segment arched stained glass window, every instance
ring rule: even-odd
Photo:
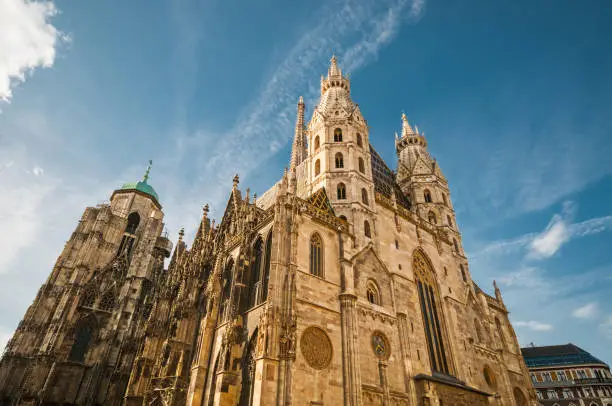
[[[344,183],[339,183],[337,187],[337,199],[340,200],[345,200],[346,198],[346,188]]]
[[[369,222],[367,220],[365,221],[364,222],[364,235],[369,238],[371,238],[371,231]]]
[[[358,146],[361,147],[363,146],[362,138],[361,134],[357,133],[356,137],[357,143]]]
[[[323,264],[322,251],[323,245],[322,240],[319,234],[316,233],[311,236],[310,243],[310,273],[316,276],[323,277]]]
[[[261,300],[262,302],[267,299],[270,271],[271,258],[272,244],[272,231],[270,231],[266,240],[265,256],[264,265],[264,269],[262,281],[263,285],[262,290],[262,296]]]
[[[335,156],[335,167],[338,168],[344,168],[343,160],[343,156],[341,153],[337,153]]]
[[[261,237],[258,237],[253,246],[253,254],[254,258],[251,264],[249,290],[250,288],[249,307],[251,307],[259,303],[260,303],[261,287],[262,289],[261,278],[261,274],[263,251],[263,243]]]
[[[433,370],[442,373],[449,374],[450,372],[446,351],[443,330],[443,320],[441,313],[442,309],[440,303],[434,272],[429,260],[422,251],[418,250],[413,253],[413,270],[418,292],[422,313],[431,365]]]
[[[222,275],[221,286],[221,302],[220,300],[221,308],[221,316],[220,320],[224,320],[226,316],[229,312],[229,301],[231,290],[231,283],[234,264],[233,259],[230,259],[226,265],[225,269]]]
[[[380,292],[377,286],[373,281],[369,281],[367,285],[366,292],[367,300],[372,304],[379,305],[383,304],[381,302]]]

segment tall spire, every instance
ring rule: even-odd
[[[305,104],[302,96],[300,96],[297,107],[297,113],[296,124],[291,156],[290,169],[293,172],[301,162],[305,159],[306,155],[305,129],[304,122]]]
[[[341,76],[341,71],[338,66],[337,64],[337,60],[335,54],[333,54],[330,63],[330,65],[328,73],[328,77]]]
[[[152,165],[152,160],[149,160],[149,165],[148,165],[145,173],[143,177],[143,182],[147,182]]]
[[[408,121],[407,117],[404,112],[403,114],[402,112],[402,137],[410,136],[415,134],[414,130],[413,130]]]

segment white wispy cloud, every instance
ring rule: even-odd
[[[19,83],[24,82],[26,78],[35,68],[42,67],[47,68],[53,66],[56,56],[56,48],[61,41],[68,38],[51,24],[51,18],[59,12],[52,1],[8,0],[0,0],[0,100],[10,101],[12,97],[12,88]]]
[[[573,221],[576,205],[572,202],[566,202],[562,212],[553,216],[544,230],[538,233],[534,232],[525,234],[515,238],[495,241],[484,246],[473,254],[473,258],[495,255],[506,255],[526,250],[526,258],[537,260],[549,258],[556,254],[563,246],[574,239],[607,231],[612,229],[612,215],[599,217],[575,223]]]
[[[572,312],[572,316],[577,318],[584,319],[591,319],[597,316],[598,310],[598,303],[593,302],[577,308]]]
[[[525,327],[534,331],[549,331],[553,330],[553,326],[550,324],[544,323],[537,321],[532,320],[530,321],[517,321],[513,323],[517,327]]]
[[[394,0],[371,0],[363,1],[345,0],[325,5],[307,31],[301,36],[274,70],[258,95],[238,114],[239,118],[228,131],[222,134],[212,134],[204,130],[179,138],[176,150],[181,154],[188,154],[196,146],[206,154],[196,160],[201,163],[197,171],[200,175],[199,184],[206,185],[206,197],[214,209],[222,209],[234,174],[239,173],[243,178],[253,169],[265,161],[286,144],[292,138],[297,98],[303,94],[310,109],[318,97],[318,78],[325,70],[333,49],[338,56],[341,66],[345,72],[353,72],[375,59],[380,49],[391,42],[396,35],[403,21],[416,22],[424,7],[424,1]],[[195,187],[196,193],[201,193],[200,187]],[[211,145],[211,140],[219,140]]]

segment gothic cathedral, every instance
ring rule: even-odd
[[[222,406],[281,405],[532,406],[538,403],[499,289],[489,296],[472,280],[457,225],[448,184],[438,163],[429,155],[425,136],[402,115],[401,134],[395,136],[397,172],[391,170],[369,142],[369,126],[351,97],[350,82],[333,57],[326,77],[322,77],[320,100],[306,126],[304,101],[300,97],[289,169],[275,185],[259,197],[241,192],[236,175],[222,219],[216,226],[205,206],[193,243],[188,247],[181,232],[175,247],[163,233],[163,214],[158,196],[148,182],[149,170],[140,182],[127,184],[112,193],[110,203],[87,208],[52,270],[8,344],[0,363],[0,405],[159,405]]]

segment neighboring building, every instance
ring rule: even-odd
[[[350,94],[350,83],[332,58],[327,77],[321,79],[321,98],[307,127],[304,122],[305,106],[300,97],[289,171],[260,198],[240,192],[236,175],[223,217],[218,226],[209,220],[206,206],[191,248],[186,247],[182,231],[167,270],[163,270],[163,259],[170,254],[171,244],[162,233],[163,211],[147,177],[113,192],[110,203],[87,209],[49,276],[20,323],[0,363],[0,403],[59,405],[286,405],[535,406],[537,400],[498,286],[493,297],[472,282],[446,179],[438,163],[429,155],[426,137],[403,116],[401,134],[395,136],[398,172],[392,172],[368,141],[370,129]]]
[[[540,405],[547,406],[612,406],[612,376],[609,366],[586,351],[570,343],[566,345],[535,347],[529,347],[521,349],[530,373]]]

